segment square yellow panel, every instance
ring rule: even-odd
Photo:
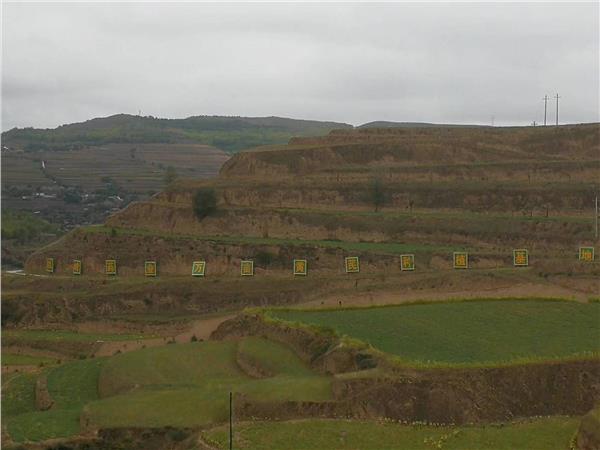
[[[528,250],[526,249],[514,249],[513,252],[513,265],[516,266],[528,266]]]
[[[117,273],[117,264],[116,260],[112,259],[108,260],[105,260],[105,273],[108,275],[116,275]]]
[[[453,265],[455,269],[467,269],[468,267],[468,253],[466,252],[454,252],[453,255]]]
[[[73,274],[76,275],[81,275],[82,273],[82,264],[81,260],[73,260]]]
[[[253,276],[254,274],[253,261],[251,260],[242,260],[240,266],[241,272],[241,276]]]
[[[415,254],[406,254],[400,256],[401,262],[401,271],[411,271],[415,270],[414,255]]]
[[[46,258],[46,272],[51,273],[53,273],[55,269],[55,262],[54,258]]]
[[[594,247],[580,247],[579,250],[579,260],[582,261],[589,262],[593,262],[595,258],[594,249]]]
[[[192,276],[198,276],[202,277],[205,276],[205,271],[206,265],[205,261],[194,261],[192,264]]]
[[[301,259],[294,259],[293,272],[294,275],[298,275],[305,276],[307,275],[307,260]]]
[[[346,273],[357,273],[360,271],[359,258],[360,257],[354,256],[352,257],[346,257],[345,260],[345,267]]]
[[[144,268],[144,273],[146,277],[156,277],[157,275],[157,265],[156,261],[145,261]]]

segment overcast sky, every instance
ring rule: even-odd
[[[2,20],[2,130],[23,126],[49,127],[119,113],[141,114],[172,118],[202,115],[278,116],[346,122],[356,124],[378,120],[489,124],[494,116],[496,125],[525,125],[543,121],[543,96],[560,94],[560,121],[564,123],[599,121],[599,10],[597,2],[582,4],[406,4],[189,4],[158,3],[142,4],[31,4],[3,3]],[[548,102],[548,121],[555,122],[555,100]]]

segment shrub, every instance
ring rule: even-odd
[[[265,251],[260,251],[255,254],[254,258],[258,265],[264,267],[268,266],[273,262],[275,255],[269,252]]]
[[[200,220],[201,220],[216,211],[216,205],[217,203],[215,190],[211,188],[201,188],[196,191],[193,198],[193,207],[194,215]]]

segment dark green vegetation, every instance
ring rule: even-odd
[[[27,211],[20,211],[4,208],[1,214],[2,258],[2,267],[22,267],[25,260],[28,255],[38,248],[55,240],[62,232],[60,228]]]
[[[323,401],[331,398],[331,378],[315,374],[289,349],[277,343],[257,338],[249,338],[241,342],[209,342],[169,345],[119,354],[107,359],[102,358],[70,362],[47,371],[48,391],[55,404],[49,411],[36,411],[33,394],[36,375],[18,375],[4,384],[3,418],[10,436],[16,441],[37,440],[74,435],[80,432],[80,424],[84,427],[133,427],[192,426],[223,422],[227,418],[228,391],[242,392],[253,398],[272,400],[300,400]],[[262,365],[269,374],[266,378],[254,378],[244,372],[236,362],[239,352],[258,366]]]
[[[408,449],[413,450],[430,450],[443,448],[445,450],[470,450],[475,449],[508,450],[520,449],[535,450],[563,450],[569,447],[570,442],[577,428],[578,422],[577,418],[555,417],[501,425],[452,427],[437,427],[422,425],[403,425],[391,422],[376,422],[336,420],[305,420],[285,422],[252,422],[237,425],[233,448],[259,450],[312,450],[316,449],[341,450],[347,449],[376,450]],[[221,449],[228,449],[228,430],[224,426],[203,433],[207,440]]]
[[[193,142],[210,145],[229,152],[235,152],[243,149],[262,145],[287,143],[292,136],[313,136],[327,134],[330,130],[352,126],[342,123],[299,120],[274,117],[253,118],[212,116],[196,116],[183,119],[161,119],[148,116],[144,117],[121,114],[103,118],[96,118],[85,122],[66,125],[53,129],[35,129],[31,128],[15,129],[2,133],[3,145],[21,144],[27,151],[80,149],[85,146],[102,145],[113,143],[176,143]]]
[[[291,310],[272,310],[267,313],[275,318],[333,329],[336,333],[363,341],[382,351],[398,356],[402,361],[421,365],[438,363],[454,365],[475,364],[489,365],[519,361],[548,360],[581,355],[599,354],[600,350],[600,304],[545,300],[520,300],[504,299],[497,300],[450,302],[383,307],[317,311]]]
[[[28,212],[3,209],[1,215],[1,236],[3,241],[13,239],[21,243],[25,243],[39,238],[43,234],[51,234],[55,237],[59,232],[58,227]]]
[[[209,215],[215,211],[217,206],[217,200],[216,195],[214,189],[210,188],[199,188],[195,193],[193,199],[193,211],[195,216],[200,220]]]

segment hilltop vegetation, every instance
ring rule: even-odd
[[[3,208],[1,215],[2,259],[2,267],[22,267],[25,260],[30,254],[38,248],[53,241],[62,234],[62,230],[57,226],[27,211],[20,211],[7,208]]]
[[[64,125],[54,129],[37,129],[31,128],[13,129],[2,134],[3,145],[13,146],[18,144],[28,151],[80,149],[86,146],[95,146],[118,143],[161,143],[168,144],[193,142],[213,146],[231,153],[244,149],[262,145],[286,143],[292,136],[316,136],[326,134],[331,130],[351,126],[341,123],[290,119],[275,117],[248,118],[242,117],[207,116],[195,116],[184,119],[161,119],[148,116],[143,117],[123,114],[108,117],[92,119],[85,122]]]

